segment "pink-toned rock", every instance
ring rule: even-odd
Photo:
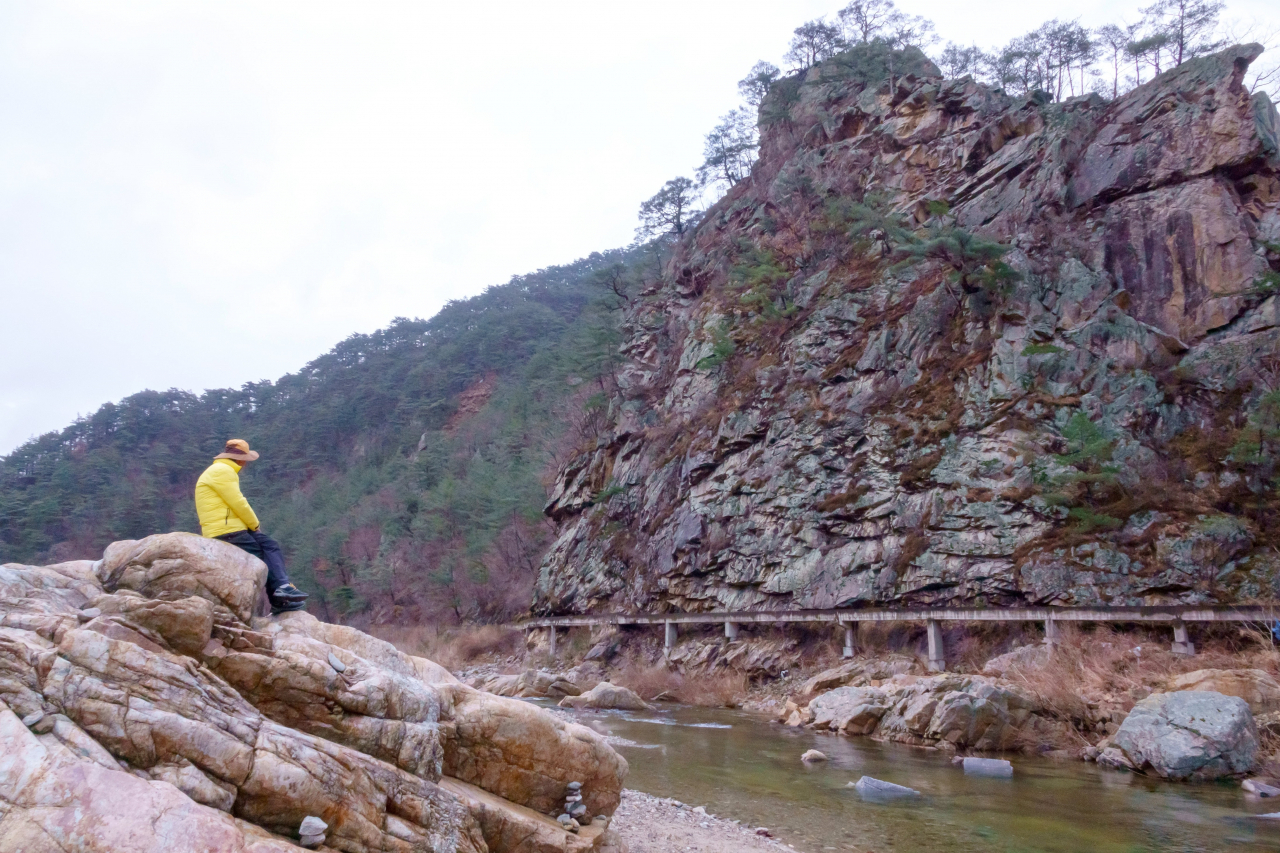
[[[135,542],[114,543],[107,550],[97,572],[105,591],[132,590],[152,599],[172,600],[196,596],[209,600],[218,611],[244,623],[249,622],[256,601],[266,579],[266,565],[259,559],[228,543],[187,533],[170,533],[151,536]]]

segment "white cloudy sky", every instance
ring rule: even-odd
[[[737,100],[735,83],[758,58],[778,62],[795,25],[843,6],[842,0],[618,0],[583,2],[140,2],[0,2],[0,452],[142,388],[233,386],[295,370],[350,333],[372,331],[398,315],[429,316],[443,304],[518,274],[630,242],[638,204],[671,176],[690,173],[700,158],[702,136]],[[932,18],[945,38],[991,47],[1067,11],[1040,3],[902,0],[903,9]],[[1089,26],[1136,13],[1139,2],[1080,0],[1069,11]],[[1270,0],[1232,0],[1232,13],[1277,20]]]

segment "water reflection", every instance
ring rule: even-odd
[[[616,738],[631,767],[627,787],[704,806],[721,816],[771,828],[799,849],[807,851],[958,851],[1024,853],[1166,853],[1211,853],[1227,850],[1249,853],[1280,850],[1280,826],[1254,820],[1249,815],[1280,810],[1275,800],[1249,800],[1237,783],[1172,785],[1079,762],[1060,762],[1014,757],[1015,775],[1010,779],[965,775],[946,753],[780,727],[744,712],[666,707],[655,713],[579,712],[580,721]],[[920,798],[865,802],[849,784],[864,774],[919,790]],[[798,761],[801,753],[812,747],[826,753],[829,761],[808,766]]]

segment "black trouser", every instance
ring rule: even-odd
[[[268,575],[266,583],[266,590],[269,597],[273,597],[278,588],[290,582],[286,571],[284,559],[279,545],[273,538],[259,531],[242,530],[215,537],[234,545],[262,560],[268,566]]]

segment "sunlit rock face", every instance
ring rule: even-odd
[[[1275,110],[1264,95],[1250,96],[1240,81],[1260,48],[1252,44],[1188,62],[1110,103],[1092,95],[1053,104],[1013,97],[970,80],[942,80],[924,66],[869,86],[834,60],[775,86],[762,108],[762,153],[752,175],[712,208],[627,310],[612,428],[562,469],[546,511],[561,527],[541,569],[535,608],[544,613],[634,609],[702,610],[968,603],[1120,604],[1236,601],[1274,594],[1277,568],[1274,446],[1249,442],[1278,418],[1280,313],[1269,283],[1280,268],[1280,179]],[[957,239],[1000,244],[1007,269],[973,263]],[[926,252],[857,209],[859,204],[897,221],[917,241],[949,234]]]
[[[304,818],[321,819],[327,847],[345,851],[418,851],[478,853],[593,850],[607,839],[603,820],[569,833],[547,815],[575,781],[580,783],[589,818],[609,816],[618,804],[627,764],[597,734],[524,703],[465,687],[440,667],[353,629],[325,624],[303,612],[253,619],[251,610],[266,568],[234,547],[176,532],[111,546],[103,560],[36,567],[11,564],[0,568],[0,851],[294,850]]]

